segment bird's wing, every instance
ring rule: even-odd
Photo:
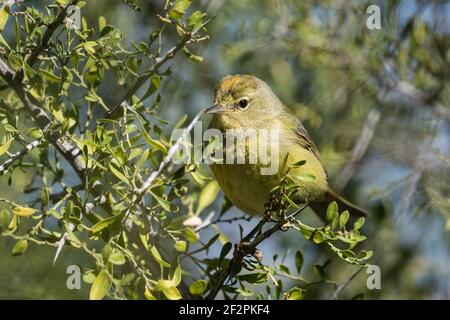
[[[298,141],[299,144],[304,148],[308,150],[314,154],[319,161],[321,161],[320,157],[319,152],[308,133],[302,124],[301,124],[299,120],[298,122],[295,129],[296,137]]]

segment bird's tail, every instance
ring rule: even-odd
[[[338,195],[330,189],[325,193],[325,197],[320,201],[311,203],[310,206],[319,217],[325,220],[326,213],[328,206],[331,202],[336,201],[340,213],[347,209],[351,216],[356,217],[366,217],[370,214],[367,211],[351,203],[342,197]]]

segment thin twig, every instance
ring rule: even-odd
[[[340,293],[364,268],[359,268],[356,272],[351,275],[346,281],[337,286],[336,290],[334,291],[332,295],[331,300],[336,300],[338,297]]]
[[[50,242],[45,240],[39,240],[27,234],[22,236],[17,235],[13,233],[8,232],[4,232],[0,234],[2,235],[0,236],[12,238],[16,240],[26,240],[34,243],[38,245],[47,245],[52,247],[56,247],[58,243],[54,242]]]
[[[204,222],[200,225],[195,228],[195,231],[198,232],[209,227],[210,226],[214,224],[223,223],[230,223],[243,220],[248,221],[253,217],[247,215],[243,215],[238,217],[235,217],[223,219],[221,215],[215,219],[212,219],[213,213],[210,218],[209,215]]]
[[[146,179],[141,188],[137,190],[138,195],[143,195],[146,191],[152,184],[153,182],[162,172],[170,163],[183,142],[186,136],[192,129],[195,124],[204,112],[204,109],[197,114],[191,122],[186,128],[183,133],[171,147],[170,147],[166,157],[162,161],[158,169],[152,172],[148,178]]]

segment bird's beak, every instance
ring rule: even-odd
[[[227,111],[227,108],[219,104],[214,104],[214,105],[210,107],[205,110],[205,113],[210,114],[212,114],[219,113]]]

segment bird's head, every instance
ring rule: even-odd
[[[216,119],[230,127],[250,127],[261,126],[267,119],[272,119],[282,112],[284,107],[276,96],[265,82],[256,77],[249,75],[230,75],[221,80],[215,89],[215,98],[214,105],[206,110],[206,113],[213,114]]]

